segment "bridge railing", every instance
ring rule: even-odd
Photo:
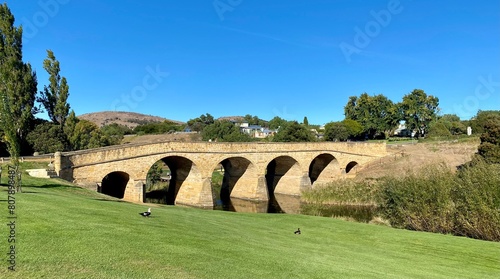
[[[42,154],[44,155],[30,156],[23,156],[18,159],[22,162],[28,161],[26,162],[34,162],[43,161],[41,162],[49,161],[54,159],[54,154]],[[7,163],[11,161],[11,158],[9,157],[0,157],[0,163]]]

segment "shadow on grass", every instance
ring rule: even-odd
[[[45,194],[42,192],[34,191],[32,190],[41,189],[75,189],[78,187],[68,185],[52,184],[46,184],[42,185],[35,185],[37,186],[29,185],[21,185],[22,191],[19,193],[24,194],[34,194],[32,193],[41,194]],[[4,190],[7,191],[7,187],[10,185],[0,184],[1,187],[6,189]]]
[[[113,202],[124,202],[126,201],[115,199],[117,200],[113,199],[97,198],[95,199],[93,199],[98,201]]]
[[[52,184],[46,184],[42,185],[21,185],[22,189],[29,188],[45,188],[43,189],[50,188],[58,188],[62,189],[67,188],[78,188],[78,187],[70,185]],[[6,189],[9,185],[10,184],[0,183],[0,187],[5,187]]]
[[[52,188],[58,188],[60,189],[75,188],[75,189],[79,187],[77,187],[69,185],[53,184],[44,184],[46,185],[34,186],[24,186],[22,187],[39,188],[45,189]]]

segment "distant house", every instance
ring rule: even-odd
[[[258,138],[265,138],[269,136],[273,135],[277,132],[276,130],[272,130],[268,128],[260,126],[261,125],[248,125],[248,123],[241,123],[243,124],[240,128],[241,132],[242,132],[251,136],[251,137]]]
[[[394,131],[394,135],[397,136],[408,137],[412,135],[412,131],[406,128],[405,124],[401,123],[400,123],[397,129]]]
[[[274,136],[277,132],[277,130],[276,129],[272,129],[264,128],[262,131],[262,137]]]

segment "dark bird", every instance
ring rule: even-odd
[[[300,228],[299,228],[293,233],[296,234],[301,234]]]
[[[149,207],[147,212],[138,213],[142,216],[145,217],[149,217],[151,214],[151,208],[150,209]]]

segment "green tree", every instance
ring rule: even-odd
[[[287,121],[286,120],[281,118],[277,116],[276,116],[268,122],[269,128],[272,129],[277,129],[286,125]]]
[[[110,144],[107,141],[105,136],[96,124],[86,120],[79,120],[75,127],[74,131],[72,135],[69,139],[70,143],[74,150],[80,150],[92,148],[96,148],[108,145]]]
[[[474,134],[481,134],[486,131],[484,130],[485,124],[489,120],[491,116],[496,115],[500,116],[500,110],[495,110],[483,111],[479,110],[475,117],[473,117],[470,121],[470,125]]]
[[[416,132],[417,137],[427,133],[429,128],[429,124],[436,119],[436,115],[438,110],[439,99],[431,95],[427,95],[423,90],[419,89],[415,89],[410,93],[404,96],[402,101],[400,105],[403,115],[403,120],[405,120],[407,128]]]
[[[285,127],[280,128],[278,132],[274,135],[273,140],[275,142],[311,142],[316,140],[310,130],[308,130],[305,126],[300,124],[296,121],[291,122],[286,124]]]
[[[147,174],[147,182],[148,186],[154,185],[155,184],[161,180],[161,177],[163,170],[162,166],[164,165],[162,161],[158,161],[150,168]]]
[[[431,124],[428,132],[428,136],[431,137],[447,137],[451,136],[451,134],[449,130],[444,123],[445,122],[440,121],[434,122],[436,123]]]
[[[187,123],[190,128],[194,131],[201,132],[206,126],[214,123],[215,121],[213,117],[213,116],[208,113],[204,114],[203,114],[199,117],[194,119],[190,119]]]
[[[303,126],[304,124],[307,128],[309,125],[309,124],[307,116],[305,116],[303,120]]]
[[[359,117],[359,113],[358,112],[359,109],[358,104],[358,97],[356,96],[350,96],[346,105],[344,108],[344,114],[346,119],[354,119],[354,120]]]
[[[44,86],[44,90],[40,92],[41,96],[36,100],[43,105],[49,117],[54,123],[58,123],[62,130],[70,109],[70,105],[66,102],[69,96],[69,87],[66,78],[60,76],[60,62],[55,58],[54,54],[51,50],[47,50],[47,56],[42,65],[49,75],[49,86]]]
[[[252,138],[248,135],[241,132],[239,128],[229,121],[224,120],[222,121],[216,121],[212,124],[208,125],[203,129],[202,134],[202,139],[206,141],[211,140],[225,142],[245,142],[252,141]]]
[[[107,142],[111,145],[115,145],[120,144],[125,134],[130,134],[132,131],[129,127],[115,123],[110,124],[102,126],[100,129],[106,138]]]
[[[327,141],[345,141],[349,139],[355,139],[362,134],[363,130],[362,125],[358,122],[354,120],[350,119],[344,119],[343,121],[337,122],[331,122],[326,124],[325,126],[324,139]]]
[[[134,133],[139,134],[161,134],[173,132],[182,130],[183,127],[177,123],[165,120],[166,121],[160,122],[155,122],[147,123],[140,125],[136,126],[133,131]]]
[[[357,121],[350,119],[344,119],[342,122],[342,123],[345,127],[347,130],[349,139],[355,139],[361,135],[363,131],[363,126]]]
[[[451,134],[452,135],[458,135],[465,134],[466,132],[466,127],[457,115],[453,114],[445,114],[445,115],[438,117],[438,120],[434,123],[442,123]],[[435,125],[431,123],[429,129],[429,133],[431,133],[432,127]]]
[[[268,124],[267,121],[260,119],[257,115],[253,116],[249,114],[246,114],[243,118],[243,120],[247,122],[250,125],[256,125],[265,126]]]
[[[481,141],[478,149],[478,153],[487,163],[494,164],[500,164],[500,116],[496,115],[490,115],[488,119],[484,123],[483,129],[484,131],[480,137]]]
[[[349,133],[345,125],[341,122],[330,122],[325,125],[324,140],[329,141],[345,141],[349,138]]]
[[[349,97],[349,99],[344,109],[345,119],[349,119],[354,120],[361,124],[363,128],[363,133],[365,133],[368,138],[385,137],[396,127],[400,120],[401,116],[398,105],[395,104],[385,96],[381,94],[373,96],[370,96],[366,93],[362,93],[359,98],[354,96]]]
[[[11,12],[6,3],[0,5],[0,98],[3,102],[0,106],[0,127],[4,133],[3,139],[6,143],[8,151],[11,157],[11,161],[17,171],[19,164],[19,157],[21,153],[21,146],[27,132],[28,125],[37,111],[34,104],[36,98],[37,84],[37,78],[29,63],[24,63],[22,59],[22,27],[14,27],[14,17]],[[20,180],[15,178],[15,187],[17,191],[21,191]]]
[[[63,131],[61,130],[59,125],[48,122],[37,125],[35,129],[27,134],[27,141],[32,145],[34,150],[41,153],[41,154],[54,153],[58,151],[64,151],[68,150],[68,144],[67,138]]]
[[[68,118],[67,118],[63,129],[69,142],[69,149],[71,150],[75,150],[75,148],[72,143],[71,140],[75,132],[76,126],[79,121],[79,120],[76,116],[74,110],[71,110],[71,112],[69,114]]]
[[[243,118],[243,120],[247,122],[250,125],[258,124],[256,123],[252,123],[255,121],[253,121],[254,119],[252,115],[248,114],[246,114]]]

